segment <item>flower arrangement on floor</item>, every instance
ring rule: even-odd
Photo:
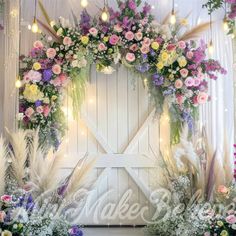
[[[89,185],[85,183],[85,177],[93,164],[84,159],[80,160],[70,175],[60,181],[59,174],[59,170],[64,156],[61,149],[56,153],[51,150],[46,152],[39,144],[38,132],[20,131],[16,133],[9,134],[9,143],[4,141],[1,137],[0,142],[0,201],[0,231],[2,236],[31,236],[29,235],[38,236],[49,235],[58,236],[82,236],[83,232],[79,226],[73,225],[68,222],[74,222],[76,215],[75,214],[73,220],[68,212],[72,209],[80,209],[80,205],[87,192],[81,190]]]
[[[200,33],[208,28],[208,23],[200,25],[188,31],[186,25],[186,19],[179,19],[175,25],[169,24],[167,20],[160,24],[156,22],[150,12],[151,8],[148,4],[144,3],[142,11],[138,11],[142,1],[136,0],[116,1],[118,2],[119,12],[109,8],[110,16],[109,22],[104,22],[99,18],[92,19],[85,9],[82,13],[80,22],[74,17],[75,21],[73,26],[67,20],[60,18],[58,23],[51,21],[44,8],[40,5],[48,25],[38,20],[41,25],[50,35],[49,37],[44,36],[41,41],[36,41],[30,55],[23,59],[24,66],[21,75],[23,85],[20,91],[20,99],[21,127],[26,128],[34,128],[40,126],[44,137],[52,136],[52,144],[57,147],[64,133],[65,127],[63,120],[63,115],[60,109],[63,97],[62,93],[65,87],[72,98],[75,113],[76,115],[84,98],[86,82],[89,76],[89,69],[92,63],[96,63],[97,70],[107,74],[112,73],[114,64],[122,64],[135,73],[143,80],[144,85],[148,87],[151,97],[155,104],[157,114],[161,114],[164,101],[167,101],[171,115],[172,133],[172,143],[179,143],[180,128],[183,123],[187,123],[192,131],[194,120],[197,115],[198,106],[209,101],[207,79],[217,79],[217,73],[227,73],[214,59],[207,60],[206,55],[207,48],[205,43],[201,41],[200,45],[189,39],[197,37]]]
[[[163,154],[161,162],[159,164],[160,170],[157,178],[159,189],[155,194],[155,202],[157,205],[157,211],[152,223],[145,229],[152,235],[165,236],[163,235],[174,236],[182,235],[211,236],[231,236],[236,235],[236,212],[235,208],[236,200],[236,186],[234,180],[231,160],[226,150],[223,155],[213,152],[205,139],[198,140],[193,144],[187,140],[187,132],[184,132],[181,137],[181,142],[176,148],[167,150]]]

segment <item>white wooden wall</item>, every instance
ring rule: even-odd
[[[154,166],[155,157],[152,152],[158,153],[159,149],[159,121],[154,119],[154,110],[150,105],[147,93],[140,78],[135,78],[126,68],[121,67],[111,75],[105,75],[101,73],[97,73],[94,66],[91,71],[91,80],[88,85],[86,99],[82,109],[80,118],[76,121],[71,118],[70,110],[67,110],[69,127],[67,139],[68,145],[68,161],[64,169],[70,168],[74,163],[88,151],[90,158],[94,157],[98,158],[95,173],[97,182],[97,186],[92,194],[93,202],[106,191],[113,190],[113,192],[107,196],[106,202],[117,203],[123,194],[129,189],[133,189],[133,196],[129,203],[139,203],[143,206],[148,206],[150,209],[146,217],[150,217],[152,209],[151,204],[148,200],[150,194],[151,176],[151,170]],[[110,224],[115,225],[123,224],[130,225],[145,224],[141,218],[129,220],[130,219],[119,219],[119,217],[112,220],[105,220],[99,219],[99,224],[104,225]],[[91,217],[84,216],[78,222],[86,224],[95,224],[98,222],[93,222]],[[102,211],[104,205],[102,205],[100,210]]]

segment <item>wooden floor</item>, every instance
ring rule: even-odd
[[[83,228],[84,236],[143,236],[145,235],[142,228],[85,228],[84,230]]]

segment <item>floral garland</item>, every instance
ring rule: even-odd
[[[114,64],[122,64],[139,76],[147,87],[156,108],[157,114],[161,114],[164,101],[168,103],[170,113],[172,130],[172,143],[178,143],[180,130],[183,123],[187,123],[191,131],[194,129],[194,120],[197,116],[198,107],[209,100],[207,78],[217,79],[216,73],[227,73],[216,60],[206,60],[206,44],[201,41],[200,45],[190,39],[192,35],[180,33],[186,30],[186,19],[179,19],[175,25],[170,25],[166,23],[162,25],[158,24],[150,13],[151,8],[146,2],[141,12],[137,11],[142,1],[127,0],[123,2],[118,0],[119,11],[115,11],[110,7],[110,19],[108,24],[100,19],[92,19],[85,9],[82,13],[80,23],[76,19],[73,27],[67,20],[61,18],[57,24],[52,22],[50,27],[37,20],[52,35],[48,37],[44,36],[42,40],[34,43],[34,47],[29,56],[23,59],[24,65],[21,74],[23,85],[20,91],[20,112],[21,126],[25,128],[32,128],[41,127],[42,139],[57,147],[63,137],[65,129],[64,115],[61,109],[63,91],[67,90],[72,97],[75,114],[77,113],[83,100],[86,82],[89,76],[89,70],[92,63],[96,63],[97,70],[104,73],[112,73]],[[47,138],[52,136],[52,140]]]

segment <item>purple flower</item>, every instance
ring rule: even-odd
[[[148,71],[149,69],[149,64],[147,63],[142,63],[144,64],[136,65],[135,67],[139,72],[144,73]]]
[[[136,4],[134,0],[129,0],[128,6],[131,10],[135,11],[137,6],[136,5]]]
[[[51,69],[47,69],[43,71],[43,81],[45,82],[49,82],[50,81],[53,74]]]
[[[83,34],[87,34],[88,33],[90,28],[91,28],[90,23],[91,18],[86,9],[82,11],[80,18],[80,28]]]
[[[42,101],[38,100],[35,102],[35,106],[38,107],[42,105]]]
[[[183,111],[182,115],[181,115],[184,122],[186,122],[190,131],[192,132],[194,128],[194,123],[193,118],[189,112],[185,111]]]
[[[168,87],[168,89],[164,91],[163,90],[163,95],[166,96],[176,93],[174,92],[176,91],[174,87],[170,86],[172,87]]]
[[[156,73],[157,74],[155,74],[152,76],[153,82],[155,86],[161,86],[164,82],[164,77]]]
[[[145,4],[143,8],[143,13],[145,16],[151,11],[151,7],[146,1]]]
[[[73,226],[69,229],[69,234],[72,236],[83,236],[83,232],[82,231],[78,226],[75,225]]]

